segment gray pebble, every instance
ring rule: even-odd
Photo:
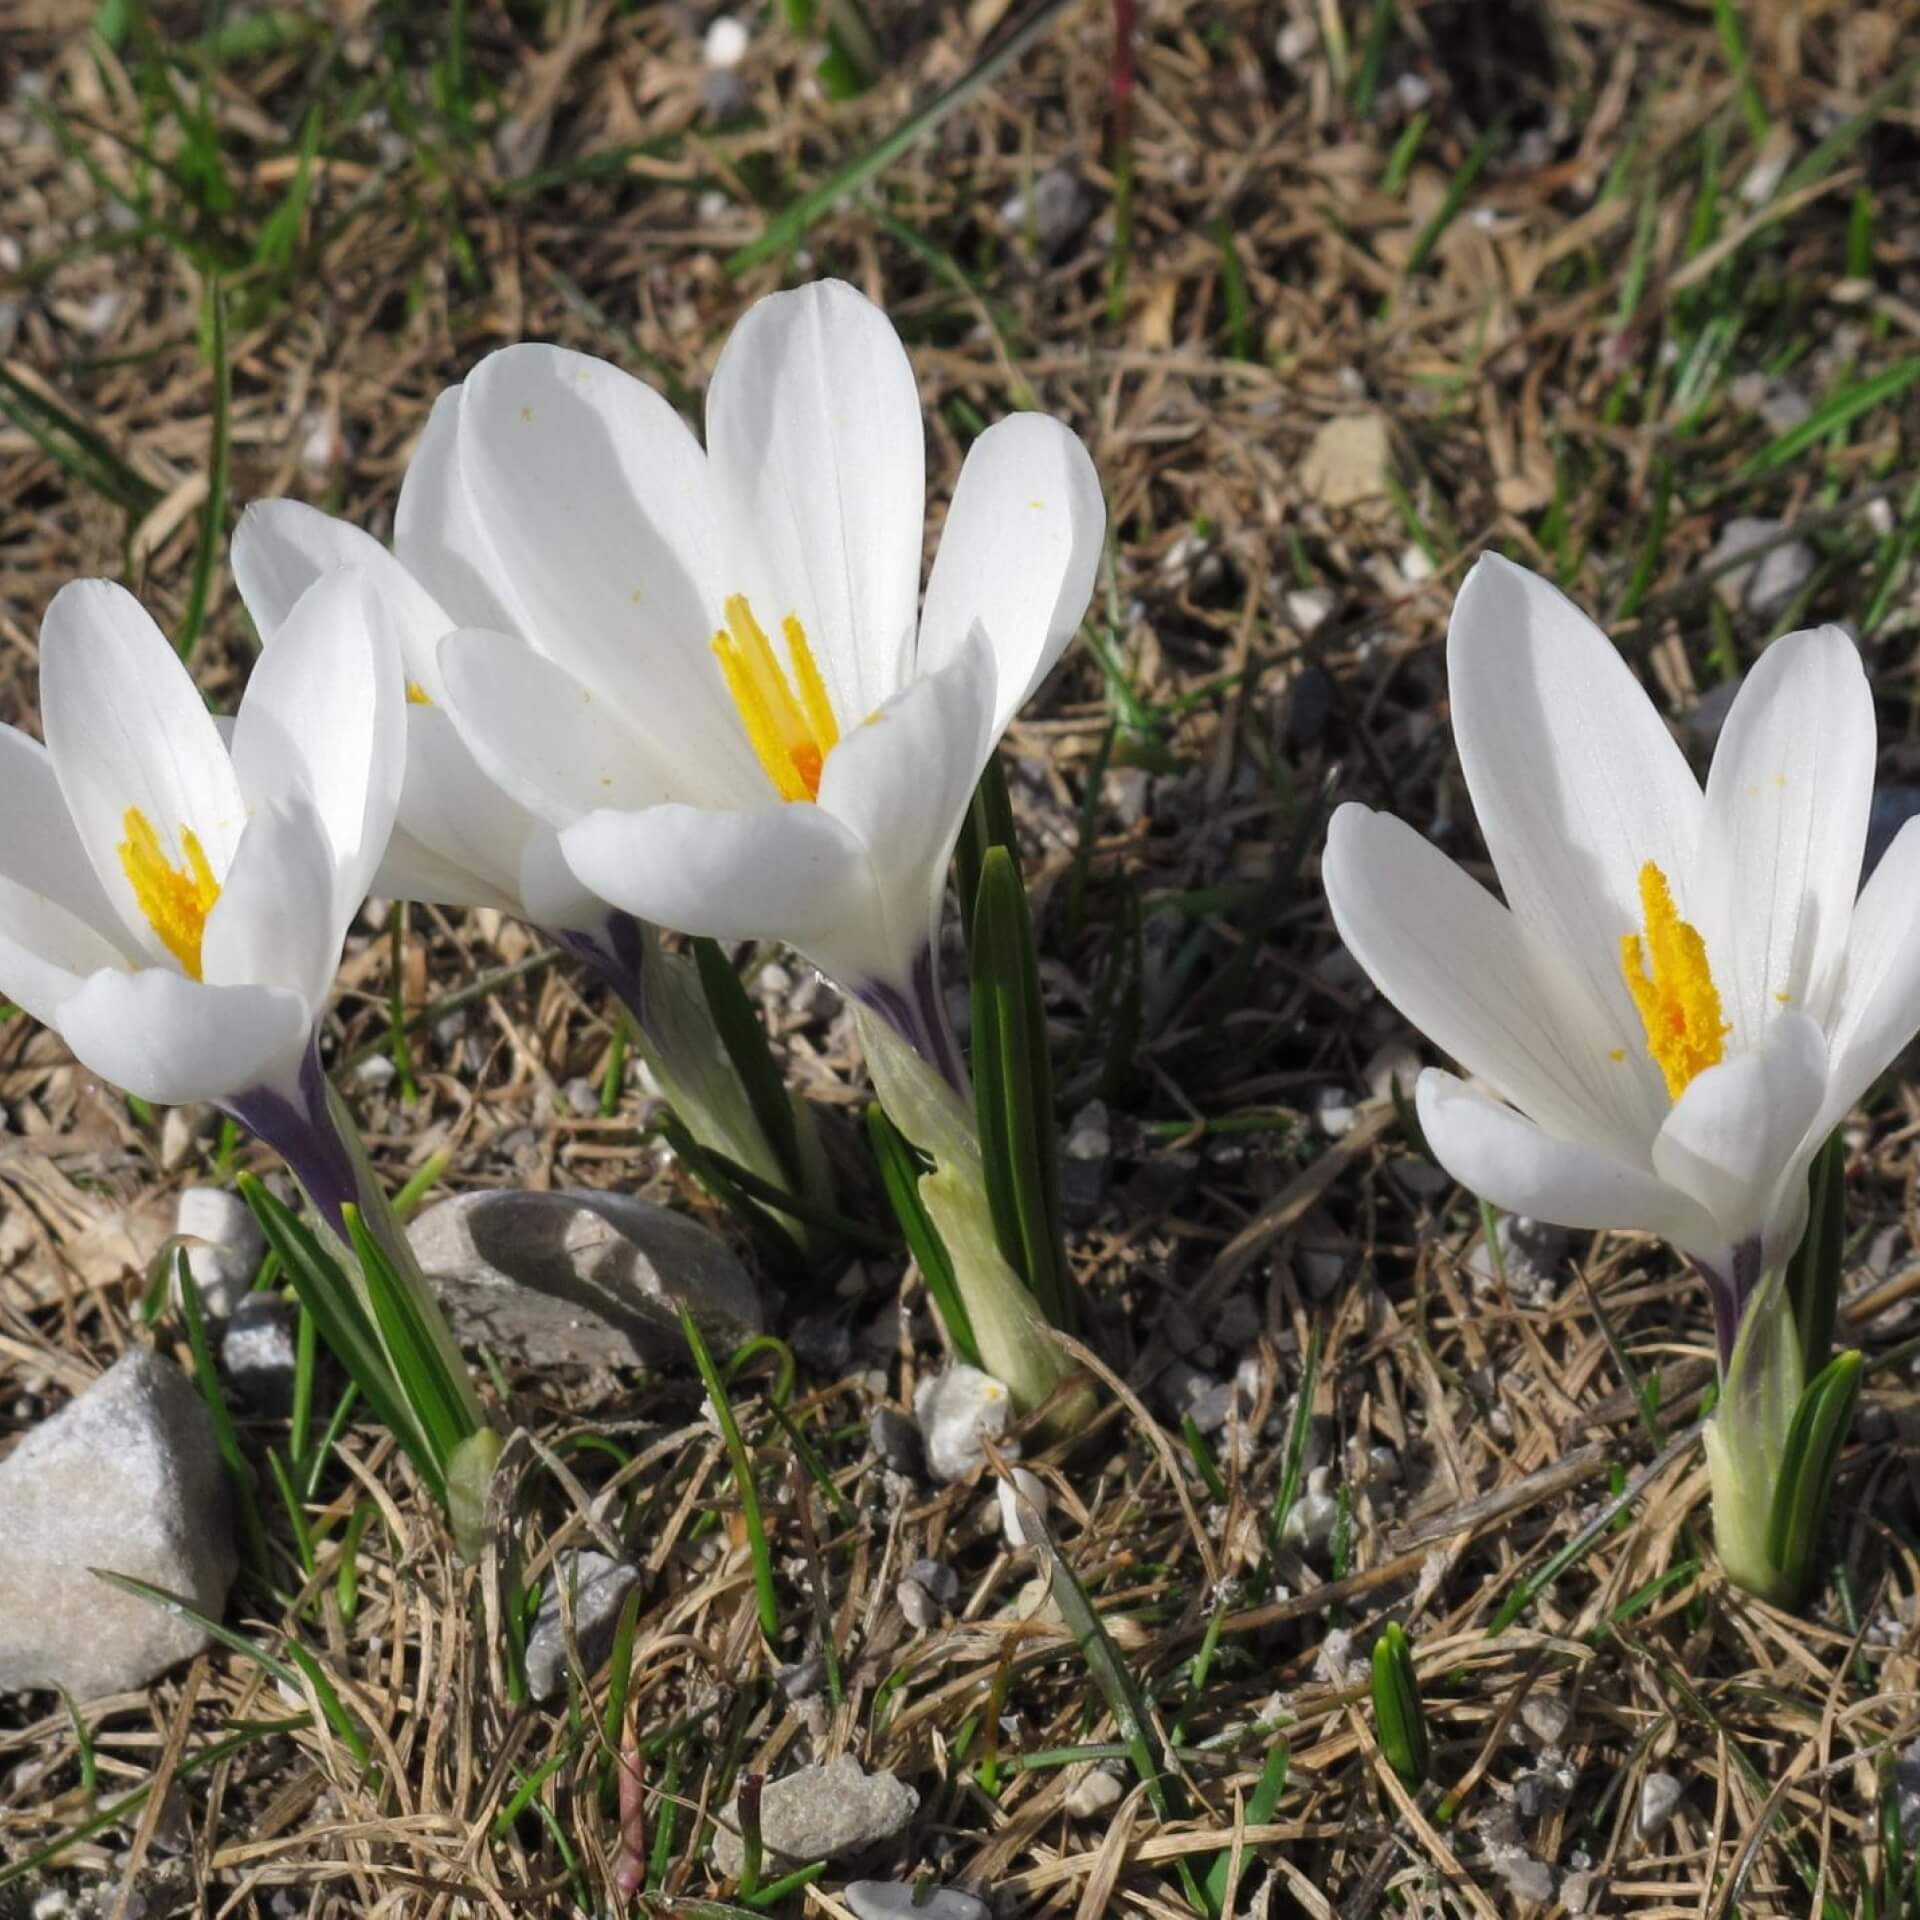
[[[297,1364],[297,1333],[300,1312],[297,1304],[272,1293],[249,1293],[236,1307],[221,1341],[221,1363],[231,1383],[259,1413],[282,1418],[291,1410]]]
[[[1642,1788],[1635,1821],[1636,1834],[1642,1839],[1651,1839],[1660,1833],[1671,1819],[1683,1793],[1682,1783],[1673,1775],[1663,1772],[1652,1772],[1647,1775]]]
[[[883,1405],[875,1409],[869,1420],[869,1437],[877,1457],[894,1472],[916,1479],[924,1475],[926,1467],[925,1451],[918,1428],[905,1416],[892,1407]]]
[[[611,1651],[622,1603],[639,1576],[635,1568],[589,1548],[561,1555],[546,1584],[533,1630],[528,1639],[525,1660],[528,1689],[534,1699],[543,1702],[557,1697],[565,1688],[569,1657],[562,1608],[562,1581],[571,1589],[574,1636],[582,1669],[590,1677]]]

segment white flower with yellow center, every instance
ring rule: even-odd
[[[229,737],[211,716],[172,646],[130,593],[102,580],[69,584],[50,604],[41,631],[41,703],[46,744],[0,726],[0,992],[61,1035],[84,1066],[135,1095],[164,1104],[216,1101],[275,1144],[321,1201],[353,1194],[330,1127],[313,1043],[347,931],[385,846],[403,771],[403,693],[399,661],[380,603],[357,573],[322,577],[291,612],[278,645],[254,667]]]
[[[975,784],[1004,727],[1077,630],[1090,594],[1104,530],[1104,506],[1090,460],[1068,429],[1038,414],[1013,415],[981,434],[966,458],[922,605],[924,432],[912,367],[885,316],[849,286],[823,283],[764,299],[743,318],[721,356],[708,393],[706,450],[661,395],[606,362],[543,345],[497,351],[438,406],[408,478],[396,542],[410,569],[472,624],[442,642],[438,662],[448,710],[472,753],[505,792],[554,831],[576,878],[613,907],[692,934],[784,938],[894,1024],[953,1080],[960,1071],[938,1000],[933,947],[946,866]]]
[[[1417,1109],[1431,1149],[1452,1176],[1501,1207],[1579,1229],[1641,1229],[1667,1238],[1700,1266],[1713,1293],[1723,1365],[1753,1287],[1792,1252],[1804,1222],[1809,1157],[1920,1026],[1920,822],[1908,825],[1859,892],[1875,757],[1873,702],[1854,641],[1835,626],[1787,635],[1766,648],[1733,702],[1703,792],[1665,725],[1608,639],[1559,592],[1529,572],[1489,555],[1474,567],[1456,601],[1447,653],[1452,722],[1468,788],[1506,903],[1502,904],[1400,821],[1350,803],[1334,815],[1323,870],[1340,936],[1389,999],[1487,1089],[1431,1068],[1418,1081]]]

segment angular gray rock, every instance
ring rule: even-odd
[[[734,1346],[764,1329],[763,1307],[749,1273],[718,1238],[697,1224],[643,1199],[593,1192],[547,1193],[493,1190],[460,1194],[426,1211],[407,1230],[411,1245],[461,1339],[508,1353],[531,1365],[691,1365],[675,1312],[684,1303],[711,1342]]]
[[[920,1804],[917,1792],[887,1771],[867,1775],[850,1755],[842,1755],[827,1764],[806,1767],[766,1785],[761,1801],[761,1829],[767,1864],[785,1870],[814,1860],[850,1856],[901,1831]],[[712,1860],[721,1874],[737,1876],[744,1861],[736,1801],[729,1803],[715,1832]]]
[[[225,1485],[211,1421],[199,1395],[180,1369],[146,1349],[133,1349],[60,1412],[31,1431],[0,1464],[0,1690],[63,1686],[79,1701],[139,1687],[209,1644],[202,1630],[172,1610],[108,1586],[88,1571],[95,1566],[126,1574],[177,1594],[211,1618],[221,1615],[236,1566]]]
[[[292,1408],[297,1365],[299,1307],[273,1293],[249,1293],[236,1307],[220,1343],[221,1364],[234,1388],[260,1413],[275,1417],[285,1416]]]
[[[526,1649],[525,1666],[529,1693],[539,1703],[558,1697],[565,1689],[568,1659],[563,1590],[570,1587],[574,1638],[583,1670],[590,1677],[611,1651],[623,1602],[638,1578],[637,1569],[593,1549],[562,1554],[549,1577]]]

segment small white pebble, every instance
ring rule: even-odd
[[[938,1480],[958,1480],[985,1462],[982,1438],[997,1440],[1006,1432],[1012,1410],[1009,1392],[1002,1383],[976,1368],[957,1364],[939,1375],[922,1380],[915,1394],[915,1416],[925,1442],[929,1467]]]
[[[729,72],[740,65],[748,50],[750,37],[746,25],[732,15],[723,14],[715,17],[708,27],[703,41],[703,57],[708,68]]]
[[[1103,1766],[1095,1766],[1078,1782],[1065,1798],[1064,1809],[1070,1817],[1082,1819],[1092,1818],[1115,1805],[1123,1795],[1122,1782]]]
[[[1049,1498],[1045,1485],[1026,1468],[1015,1467],[1012,1472],[1012,1485],[1005,1481],[999,1483],[997,1490],[1003,1532],[1009,1546],[1018,1550],[1031,1544],[1019,1516],[1016,1492],[1030,1504],[1044,1524],[1049,1507]]]

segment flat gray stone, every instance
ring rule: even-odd
[[[910,1884],[875,1881],[858,1881],[847,1884],[842,1898],[860,1920],[991,1920],[990,1906],[980,1898],[957,1888],[930,1888],[921,1893]]]
[[[722,1242],[697,1223],[641,1199],[594,1192],[548,1193],[490,1190],[460,1194],[426,1211],[408,1229],[409,1241],[460,1339],[510,1354],[530,1365],[691,1365],[677,1319],[677,1307],[684,1302],[710,1342],[734,1346],[764,1329],[764,1314],[752,1277]]]
[[[557,1698],[565,1689],[569,1660],[563,1594],[570,1587],[574,1638],[583,1672],[590,1678],[611,1651],[623,1602],[638,1578],[637,1569],[593,1549],[562,1554],[549,1577],[526,1649],[525,1667],[529,1693],[539,1703]]]
[[[138,1688],[210,1644],[201,1629],[175,1611],[108,1586],[89,1571],[96,1566],[129,1575],[180,1596],[210,1618],[220,1617],[236,1567],[224,1479],[209,1415],[198,1393],[180,1369],[146,1349],[133,1349],[59,1413],[32,1430],[0,1464],[0,1689],[65,1687],[78,1701]]]
[[[761,1805],[761,1827],[766,1864],[785,1870],[817,1860],[853,1855],[901,1831],[919,1807],[918,1792],[887,1771],[867,1775],[850,1755],[842,1755],[827,1764],[806,1767],[765,1785]],[[737,1801],[729,1803],[715,1832],[712,1857],[717,1870],[730,1877],[739,1873],[745,1859],[737,1828],[738,1812]]]

